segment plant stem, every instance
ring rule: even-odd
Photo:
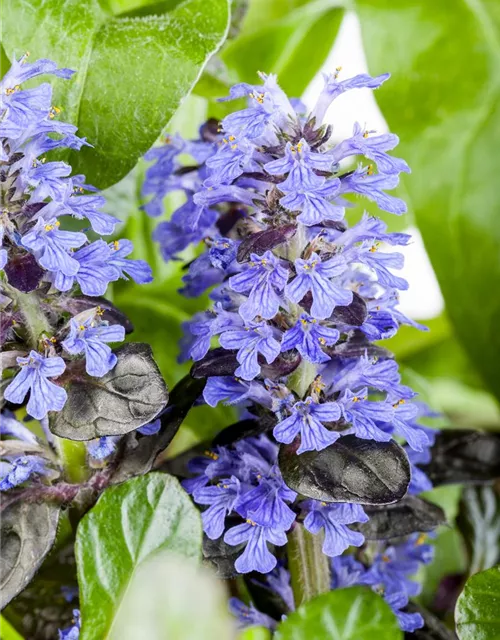
[[[86,448],[84,442],[78,442],[54,436],[55,440],[54,444],[57,450],[58,456],[64,468],[64,474],[65,478],[68,482],[76,484],[85,482],[88,478],[88,469],[86,463]]]
[[[316,365],[304,359],[303,359],[301,363],[297,368],[290,376],[288,380],[288,387],[292,390],[296,392],[299,398],[303,398],[308,388],[315,378],[317,374],[317,369]]]
[[[323,593],[327,592],[331,589],[330,582],[330,571],[328,557],[322,552],[323,535],[314,535],[308,532],[301,523],[296,523],[288,535],[287,551],[288,555],[288,567],[290,572],[292,588],[296,607]]]
[[[38,343],[41,333],[51,334],[51,326],[41,308],[39,298],[35,292],[25,293],[12,289],[18,308],[25,320],[25,326],[28,332],[29,342],[30,346],[34,349],[38,349]]]

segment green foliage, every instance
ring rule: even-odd
[[[23,640],[23,638],[15,629],[4,617],[0,616],[0,637],[4,640]]]
[[[500,636],[500,619],[498,615],[500,604],[500,565],[476,574],[469,578],[462,593],[457,602],[455,613],[457,632],[460,640],[497,640]]]
[[[345,589],[339,589],[319,596],[300,607],[278,626],[274,640],[323,640],[328,637],[332,640],[371,640],[375,637],[379,640],[402,640],[403,636],[395,616],[383,598],[366,587],[352,587]]]
[[[238,640],[271,640],[271,631],[264,627],[256,627],[252,626],[247,628],[241,632],[237,639]]]
[[[229,19],[228,0],[186,0],[177,6],[173,3],[154,5],[146,16],[113,16],[111,9],[97,0],[37,0],[27,3],[16,0],[5,0],[3,44],[10,57],[28,49],[35,59],[48,57],[79,72],[71,81],[55,81],[54,101],[62,110],[62,118],[79,126],[79,134],[86,137],[94,146],[71,154],[70,161],[75,171],[85,173],[90,182],[101,188],[116,182],[131,170],[146,150],[152,145],[198,78],[207,60],[217,49],[225,37]]]
[[[82,621],[81,640],[102,639],[116,637],[114,627],[124,593],[129,586],[135,573],[143,563],[159,551],[166,550],[192,560],[199,559],[201,552],[201,520],[198,512],[175,478],[161,473],[151,473],[146,476],[134,478],[120,485],[109,488],[104,492],[93,509],[83,518],[78,526],[75,553],[77,561]]]
[[[343,15],[343,11],[338,0],[314,0],[298,2],[283,2],[283,0],[253,2],[238,38],[227,44],[220,56],[235,80],[256,83],[258,71],[278,74],[280,86],[292,96],[300,96],[322,64],[329,53],[338,31]]]
[[[129,587],[124,595],[116,623],[110,636],[114,640],[136,640],[143,637],[152,640],[230,640],[234,637],[233,632],[234,621],[227,608],[227,596],[223,584],[206,570],[168,552],[163,551],[156,554],[137,569],[133,577]]]
[[[392,79],[376,97],[390,126],[401,138],[400,153],[410,164],[414,172],[404,179],[410,202],[446,301],[448,315],[462,344],[486,382],[498,397],[500,393],[500,298],[496,294],[500,277],[500,216],[496,170],[500,131],[498,126],[500,77],[499,5],[494,3],[475,3],[459,0],[452,6],[445,0],[417,0],[411,3],[395,3],[391,0],[356,0],[371,73],[392,72]]]

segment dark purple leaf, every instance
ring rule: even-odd
[[[44,274],[44,270],[39,266],[32,254],[22,251],[17,252],[11,251],[8,262],[4,268],[9,284],[13,287],[24,293],[29,293],[37,288]]]
[[[226,236],[239,221],[247,217],[247,211],[245,207],[236,203],[232,203],[219,217],[215,224],[221,235]]]
[[[324,349],[330,356],[338,356],[348,358],[361,357],[365,355],[369,357],[375,357],[383,359],[393,358],[393,354],[386,349],[369,341],[363,332],[355,330],[349,333],[346,341]]]
[[[248,419],[240,421],[227,427],[217,434],[213,442],[214,445],[227,446],[244,438],[249,437],[257,436],[268,431],[273,428],[276,423],[276,418],[270,416],[270,418],[266,421],[258,419]]]
[[[234,564],[236,560],[243,550],[244,545],[235,546],[231,546],[225,543],[222,536],[216,540],[211,540],[204,534],[202,548],[205,561],[212,565],[218,578],[223,579],[231,579],[238,575],[235,569]]]
[[[399,502],[384,506],[366,506],[365,510],[370,519],[367,523],[357,524],[357,529],[364,535],[367,540],[382,540],[406,536],[416,532],[428,532],[433,530],[437,527],[446,523],[445,515],[441,508],[415,496],[408,495]]]
[[[27,586],[52,548],[55,541],[60,510],[59,506],[47,503],[35,503],[31,504],[17,500],[2,510],[0,544],[2,561],[0,567],[0,609],[2,609]]]
[[[290,488],[306,497],[326,502],[348,502],[370,505],[380,505],[391,504],[402,499],[406,493],[410,480],[410,466],[406,453],[395,441],[379,442],[359,439],[352,435],[342,437],[332,445],[319,452],[313,451],[297,455],[298,441],[288,445],[281,445],[279,455],[279,464],[284,480]]]
[[[258,255],[263,255],[266,251],[270,250],[279,245],[289,241],[295,235],[297,227],[293,223],[276,228],[272,228],[253,234],[242,241],[238,248],[237,257],[238,262],[244,262],[249,259],[250,254],[254,253]]]
[[[127,434],[124,438],[120,452],[120,461],[115,472],[112,477],[112,483],[119,483],[131,477],[144,474],[151,470],[158,455],[167,448],[180,427],[190,409],[202,393],[205,385],[205,380],[196,380],[188,375],[178,382],[170,394],[168,405],[159,417],[161,424],[159,432],[150,436],[143,436],[134,432]]]
[[[229,351],[220,347],[209,351],[204,358],[194,363],[191,369],[191,375],[195,378],[205,378],[213,376],[232,376],[239,365],[236,359],[236,351]]]
[[[481,484],[500,477],[500,434],[491,432],[486,433],[470,430],[459,430],[445,429],[437,435],[436,441],[432,449],[432,458],[429,464],[421,467],[435,485],[454,483],[460,483]]]
[[[78,314],[94,307],[99,307],[104,311],[102,318],[112,324],[119,324],[124,327],[127,334],[130,334],[134,329],[133,325],[126,315],[118,308],[105,298],[101,297],[91,297],[82,295],[77,297],[64,297],[59,304],[64,309],[74,315]]]
[[[336,324],[343,324],[351,326],[361,326],[365,321],[368,314],[366,304],[363,298],[355,292],[353,292],[353,301],[347,306],[336,306],[332,315],[328,320]]]
[[[166,405],[168,398],[168,392],[149,345],[140,343],[128,343],[116,350],[118,361],[114,368],[102,378],[95,378],[80,374],[72,378],[71,372],[67,371],[61,379],[69,396],[63,409],[52,416],[50,426],[51,430],[55,435],[74,440],[88,440],[107,435],[123,435],[140,427],[154,419]]]

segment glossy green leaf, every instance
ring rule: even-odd
[[[80,135],[87,137],[94,147],[71,153],[70,160],[76,172],[85,173],[90,182],[101,188],[114,183],[131,170],[143,153],[152,145],[198,78],[207,60],[219,47],[227,32],[229,17],[229,0],[186,0],[180,3],[162,3],[147,7],[148,15],[132,16],[114,16],[109,6],[96,0],[36,0],[26,3],[21,0],[7,0],[4,4],[3,44],[10,57],[28,49],[34,58],[49,57],[60,64],[78,70],[76,76],[68,81],[56,80],[54,102],[62,107],[62,118],[77,125]]]
[[[464,589],[457,602],[455,613],[456,628],[459,640],[498,640],[500,636],[500,565],[476,574],[469,578],[465,585]]]
[[[232,640],[234,636],[234,618],[230,615],[227,605],[227,595],[222,582],[217,580],[214,575],[205,569],[162,550],[138,568],[124,597],[119,610],[115,627],[109,637],[115,640],[137,640],[141,638],[155,640]]]
[[[109,488],[103,493],[96,505],[81,521],[78,527],[75,551],[77,560],[82,622],[81,640],[103,640],[114,637],[117,611],[135,573],[143,563],[159,551],[166,550],[192,560],[199,559],[201,552],[201,520],[198,512],[175,478],[161,473],[151,473],[145,476],[134,478],[120,485]]]
[[[401,4],[388,0],[357,0],[356,4],[361,22],[363,39],[370,70],[374,74],[390,71],[393,77],[376,96],[390,128],[402,138],[398,153],[408,161],[414,172],[403,180],[410,196],[410,202],[445,298],[449,317],[463,346],[490,388],[500,397],[500,298],[497,294],[500,277],[500,204],[497,181],[498,150],[500,143],[500,32],[500,5],[496,2],[458,0],[451,5],[447,0],[410,0]]]
[[[257,2],[250,10],[240,35],[226,46],[220,56],[235,79],[252,83],[258,82],[257,72],[277,73],[281,87],[292,96],[300,96],[325,60],[336,37],[343,15],[343,11],[338,0],[314,0],[307,2],[284,3],[280,1],[273,0],[265,3]]]
[[[395,616],[383,598],[366,587],[351,587],[351,588],[335,590],[317,597],[300,607],[278,626],[275,636],[275,640],[323,640],[327,637],[331,640],[371,640],[375,637],[379,640],[402,640],[403,636]]]

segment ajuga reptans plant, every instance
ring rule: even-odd
[[[109,283],[130,278],[140,284],[152,281],[151,269],[144,261],[128,259],[133,247],[128,239],[103,240],[102,236],[112,236],[119,219],[101,211],[105,201],[82,175],[72,175],[71,165],[59,159],[89,143],[76,135],[76,127],[61,120],[61,110],[52,104],[52,87],[46,82],[27,88],[23,84],[41,75],[52,75],[71,83],[72,70],[61,68],[48,59],[29,63],[27,55],[14,62],[0,83],[0,189],[1,207],[0,230],[2,382],[2,411],[0,415],[2,517],[6,523],[19,505],[26,504],[33,509],[25,516],[37,521],[33,505],[45,500],[53,504],[66,505],[86,492],[88,508],[111,479],[101,468],[115,449],[120,435],[137,429],[149,435],[159,429],[158,420],[150,423],[167,403],[166,389],[147,345],[127,344],[114,351],[110,345],[122,342],[132,327],[127,318],[104,297]],[[128,408],[124,381],[131,370],[144,377],[148,400],[154,397],[151,405],[141,404],[141,390],[134,389],[137,405],[132,418]],[[2,605],[17,593],[11,593],[9,570],[16,571],[15,561],[9,569],[11,550],[6,549],[6,572]],[[82,459],[71,465],[71,452],[79,451],[66,437],[85,442]],[[102,390],[121,384],[122,398]],[[40,564],[43,558],[29,559]]]
[[[397,615],[403,629],[411,631],[423,625],[422,615],[407,610],[409,599],[420,591],[412,578],[421,564],[431,561],[432,549],[422,534],[440,522],[409,518],[403,527],[395,507],[416,508],[423,503],[415,495],[432,486],[418,464],[426,462],[436,433],[418,422],[431,412],[402,381],[396,361],[379,342],[394,335],[402,323],[424,330],[398,310],[398,294],[409,286],[396,272],[403,266],[403,255],[392,248],[410,243],[408,234],[387,232],[385,223],[366,212],[355,224],[348,224],[351,196],[371,199],[381,210],[397,215],[405,214],[406,203],[386,191],[397,187],[400,173],[411,171],[405,161],[388,154],[399,142],[395,134],[379,134],[356,124],[351,137],[333,143],[331,126],[323,123],[328,106],[343,92],[360,88],[378,89],[390,76],[359,75],[342,81],[338,70],[327,77],[315,107],[309,112],[300,101],[288,99],[273,75],[261,74],[262,85],[239,84],[231,88],[229,100],[247,100],[247,106],[227,115],[220,123],[210,120],[201,126],[199,139],[188,141],[175,134],[145,157],[152,162],[144,182],[145,210],[152,217],[162,214],[164,195],[176,190],[185,193],[185,203],[154,230],[165,260],[178,259],[188,245],[204,243],[204,251],[187,266],[182,293],[193,297],[209,290],[213,306],[186,323],[181,358],[195,360],[191,375],[207,379],[202,398],[211,407],[221,403],[238,406],[242,420],[222,432],[204,454],[191,458],[184,486],[202,510],[206,557],[217,557],[222,575],[264,573],[259,584],[281,596],[284,615],[295,607],[300,596],[297,576],[308,568],[297,566],[296,549],[320,544],[324,558],[315,568],[320,590],[358,584],[369,585],[383,595]],[[274,627],[277,619],[235,599],[231,605],[243,622]],[[396,513],[397,526],[382,536],[379,521],[385,513]]]

